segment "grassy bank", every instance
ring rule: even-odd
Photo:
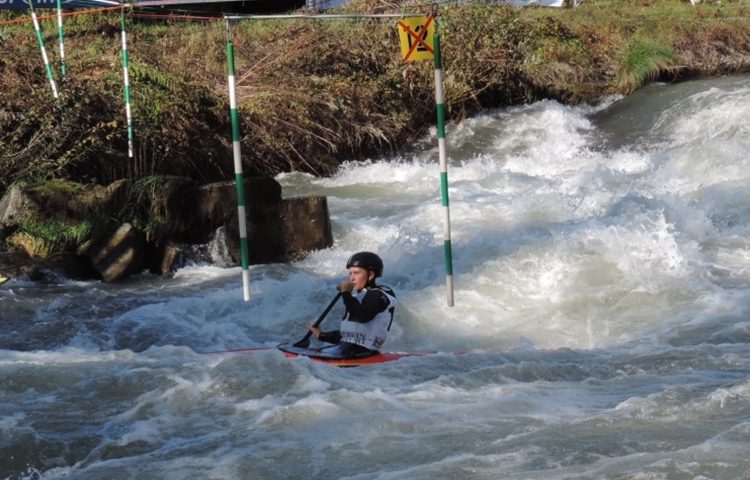
[[[104,184],[122,178],[139,178],[151,175],[180,175],[203,181],[233,178],[226,80],[226,32],[223,20],[155,19],[137,11],[128,16],[131,88],[135,134],[135,160],[128,160],[124,109],[118,11],[65,17],[67,77],[60,80],[61,100],[53,101],[31,22],[7,23],[22,18],[5,13],[0,16],[3,54],[0,58],[0,196],[14,181],[59,178]],[[445,6],[440,9],[447,116],[454,121],[489,108],[553,98],[566,103],[590,102],[609,94],[628,93],[653,80],[675,80],[750,71],[750,7],[740,0],[694,6],[677,0],[587,0],[576,9],[518,8],[497,5]],[[402,63],[394,21],[265,20],[233,23],[245,171],[250,174],[268,174],[299,169],[321,176],[333,172],[342,160],[370,157],[407,147],[434,125],[433,71],[430,62]],[[347,10],[359,12],[425,12],[428,7],[363,0],[352,3]],[[42,21],[50,59],[57,63],[57,34],[54,18]]]

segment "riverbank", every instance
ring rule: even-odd
[[[1,25],[4,48],[0,71],[0,196],[12,185],[59,179],[85,184],[106,185],[125,179],[162,178],[175,175],[200,184],[234,178],[226,82],[226,24],[217,18],[175,15],[167,20],[152,10],[128,11],[126,18],[134,127],[134,156],[129,158],[123,99],[119,11],[66,16],[66,78],[58,79],[60,100],[54,101],[28,18],[4,14]],[[750,71],[750,8],[738,0],[694,6],[683,1],[587,1],[574,9],[525,8],[491,5],[441,7],[438,20],[443,44],[446,117],[455,123],[484,110],[550,98],[566,104],[593,103],[608,95],[631,93],[652,80],[672,81]],[[373,158],[413,147],[435,124],[432,62],[403,63],[394,19],[346,21],[304,20],[245,20],[232,23],[244,171],[249,176],[301,171],[321,176],[333,173],[344,160]],[[350,3],[348,12],[389,13],[424,11],[424,7],[404,3],[399,9],[371,0]],[[57,66],[53,18],[42,21],[52,65]],[[121,212],[109,212],[123,222],[149,224],[151,219],[119,218]]]
[[[69,16],[65,18],[67,76],[60,81],[61,100],[54,102],[30,23],[7,24],[21,18],[3,16],[4,55],[0,61],[0,196],[13,181],[55,177],[106,184],[119,179],[158,174],[187,176],[198,181],[219,181],[234,177],[226,84],[226,23],[210,19],[163,21],[147,10],[131,12],[126,16],[135,144],[134,159],[128,158],[122,82],[119,11]],[[693,6],[688,2],[665,0],[661,1],[585,1],[576,9],[520,8],[505,6],[450,6],[439,10],[444,59],[446,103],[448,120],[458,121],[486,109],[550,98],[566,103],[594,102],[608,94],[626,94],[646,83],[750,71],[750,8],[739,0]],[[408,148],[434,125],[433,72],[431,62],[403,63],[393,20],[343,21],[267,20],[232,23],[245,173],[263,175],[295,170],[321,175],[331,173],[345,160],[367,158]],[[371,0],[351,3],[349,11],[377,13],[425,10],[405,3],[399,10]],[[42,22],[52,64],[57,65],[56,28],[53,17]]]

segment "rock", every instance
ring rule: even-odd
[[[43,279],[53,276],[61,276],[67,278],[78,280],[83,280],[95,278],[97,273],[88,260],[82,257],[73,253],[58,253],[39,261],[37,271],[41,274]]]
[[[139,273],[145,268],[145,258],[146,242],[145,235],[128,223],[122,225],[111,235],[96,241],[88,242],[80,247],[76,253],[88,259],[103,281],[111,282],[135,273]]]
[[[284,244],[284,254],[287,259],[297,258],[305,252],[331,247],[333,243],[332,231],[326,197],[320,196],[312,197],[299,197],[284,199],[281,204],[280,215],[282,230],[282,237]]]
[[[226,236],[226,243],[229,254],[236,263],[241,262],[236,184],[232,181],[187,187],[179,195],[183,199],[174,215],[180,217],[180,223],[190,227],[174,234],[175,240],[193,244],[198,243],[204,244],[212,241],[218,229],[224,228]],[[280,221],[281,185],[271,177],[254,177],[246,179],[244,185],[246,222],[250,264],[270,263],[285,261]]]
[[[249,264],[255,264],[283,262],[298,258],[306,252],[330,247],[333,243],[326,197],[302,197],[282,200],[280,184],[270,177],[254,177],[245,179],[244,190]],[[169,238],[161,241],[149,263],[151,272],[164,274],[183,262],[182,252],[189,250],[184,244],[207,244],[214,241],[218,231],[223,233],[227,251],[235,264],[241,263],[241,255],[236,186],[235,182],[229,181],[196,186],[187,186],[178,191],[175,199],[168,199],[164,202],[170,209],[165,215],[173,220]]]
[[[148,261],[149,271],[155,274],[164,274],[174,270],[183,263],[183,254],[181,245],[172,241],[168,241],[151,249]]]
[[[80,219],[102,213],[112,214],[120,209],[127,196],[127,191],[131,183],[127,180],[121,180],[106,186],[90,186],[57,180],[24,187],[14,186],[0,199],[0,240],[5,238],[18,228],[20,222],[27,218],[38,220],[56,219],[61,220]]]
[[[0,274],[9,277],[26,277],[34,281],[53,281],[60,277],[78,280],[92,279],[97,275],[87,260],[73,253],[62,253],[53,255],[45,259],[33,259],[20,253],[12,252],[0,252]]]
[[[0,225],[12,227],[25,217],[32,216],[38,219],[63,219],[80,217],[81,215],[104,211],[112,211],[115,205],[122,202],[123,197],[129,185],[128,181],[122,180],[105,187],[79,184],[62,180],[57,180],[26,186],[12,186],[0,201]]]
[[[189,227],[183,231],[174,233],[177,239],[191,243],[207,243],[219,227],[233,224],[238,225],[237,216],[237,200],[236,185],[234,181],[229,181],[186,187],[179,194],[182,200],[177,206],[177,210],[169,215],[181,218],[181,223]],[[244,184],[246,214],[248,218],[248,230],[255,221],[259,222],[258,229],[264,228],[278,212],[278,206],[281,201],[281,185],[272,178],[266,177],[246,178]]]
[[[181,265],[197,245],[213,244],[219,231],[225,238],[226,250],[235,264],[241,262],[236,184],[232,181],[195,186],[189,183],[166,188],[155,194],[158,201],[156,213],[152,209],[150,219],[159,221],[150,238],[129,223],[121,224],[116,231],[88,241],[77,250],[78,260],[71,251],[63,265],[57,264],[60,260],[25,258],[28,273],[48,263],[51,270],[86,272],[96,271],[93,277],[111,282],[147,268],[153,273],[166,273]],[[305,252],[329,247],[333,244],[326,197],[281,198],[281,185],[272,178],[258,177],[245,179],[245,207],[249,264],[284,262],[298,258]],[[50,182],[29,187],[13,187],[0,202],[0,242],[19,228],[19,223],[25,216],[40,221],[51,219],[68,224],[99,218],[101,228],[111,219],[120,216],[129,200],[131,181],[121,180],[106,187],[86,186],[69,182]],[[147,203],[145,210],[155,207]],[[140,221],[150,221],[148,215]]]
[[[33,200],[27,196],[19,186],[13,186],[0,201],[0,240],[5,238],[10,235],[17,226],[19,221],[25,217],[34,215],[35,216],[40,213],[39,208]]]
[[[0,252],[0,275],[8,277],[17,277],[25,273],[23,270],[24,266],[31,263],[29,258],[19,253],[13,252]]]

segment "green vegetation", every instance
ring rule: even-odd
[[[628,47],[625,53],[624,68],[619,83],[623,91],[629,93],[645,83],[658,77],[660,73],[666,71],[676,63],[676,57],[668,47],[650,40],[644,40],[636,38]]]
[[[170,207],[166,202],[168,198],[172,198],[171,192],[177,191],[183,186],[191,184],[190,180],[183,177],[158,175],[141,178],[130,187],[128,197],[118,216],[121,221],[130,223],[135,227],[146,234],[147,241],[158,241],[176,227],[173,223],[174,219],[169,217]]]
[[[179,175],[198,182],[233,179],[226,80],[226,34],[224,21],[165,21],[132,16],[128,20],[136,159],[127,159],[118,11],[65,17],[67,78],[60,80],[61,100],[53,101],[30,22],[9,24],[28,16],[4,12],[0,16],[0,195],[15,181],[65,178],[83,183],[106,184],[116,180]],[[748,71],[750,47],[750,6],[741,0],[704,3],[697,7],[680,0],[586,0],[576,9],[522,8],[490,4],[443,6],[439,18],[444,55],[445,104],[449,119],[457,120],[489,108],[551,98],[567,103],[595,101],[607,94],[629,93],[651,80],[673,80]],[[434,123],[433,67],[430,62],[406,63],[401,60],[394,20],[324,21],[255,21],[233,22],[245,172],[250,175],[299,170],[321,175],[332,173],[343,160],[377,155],[405,148],[424,135]],[[346,8],[358,12],[425,12],[430,8],[409,3],[358,0]],[[52,17],[42,21],[50,59],[57,62],[56,25]],[[133,208],[132,214],[137,217],[144,207]]]
[[[91,235],[95,228],[95,224],[88,220],[81,221],[74,224],[69,224],[56,220],[46,220],[42,221],[32,218],[22,219],[17,231],[6,240],[8,246],[15,250],[22,251],[31,257],[39,257],[43,258],[58,252],[73,250],[86,241]]]

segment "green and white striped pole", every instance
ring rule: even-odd
[[[56,0],[57,13],[57,17],[59,40],[60,61],[61,67],[61,77],[65,77],[67,73],[67,68],[65,62],[64,39],[63,21],[62,14],[62,7],[61,0]]]
[[[243,290],[244,301],[248,301],[250,297],[249,270],[249,252],[248,248],[245,204],[244,181],[241,152],[240,132],[235,83],[235,76],[234,53],[230,20],[226,19],[227,43],[226,48],[228,76],[228,84],[233,153],[237,198],[242,270]]]
[[[125,15],[125,5],[123,2],[121,13],[121,31],[122,53],[122,58],[124,85],[124,94],[127,128],[128,150],[128,171],[130,171],[134,155],[133,138],[133,130],[131,108],[131,97],[129,77],[129,59],[127,47],[127,39]]]
[[[440,176],[444,226],[444,250],[447,293],[447,306],[454,306],[453,274],[450,217],[448,187],[447,164],[447,157],[445,139],[445,114],[442,75],[442,64],[439,35],[437,22],[435,19],[435,28],[433,38],[433,42],[435,69],[435,90],[437,121],[437,131],[439,152]]]
[[[44,63],[45,65],[46,73],[51,86],[54,98],[58,100],[58,91],[53,72],[48,58],[39,22],[31,0],[28,1],[31,13],[34,27]]]

